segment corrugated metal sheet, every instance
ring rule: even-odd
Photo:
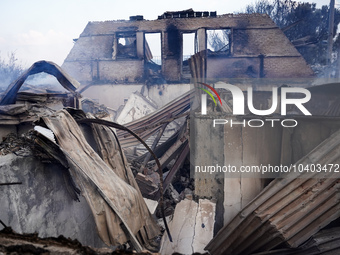
[[[16,100],[17,94],[22,85],[28,77],[28,76],[42,72],[48,73],[49,74],[55,76],[62,86],[73,94],[75,95],[76,90],[80,84],[66,73],[61,67],[52,62],[46,61],[45,60],[36,62],[25,72],[15,81],[9,85],[0,101],[0,105],[14,104]]]
[[[284,243],[290,247],[297,247],[303,243],[314,234],[334,220],[340,217],[340,194],[339,190],[340,186],[339,172],[329,171],[331,166],[327,166],[328,172],[322,171],[318,173],[315,171],[292,172],[281,178],[273,181],[229,223],[224,227],[220,231],[211,242],[207,245],[206,249],[213,255],[221,254],[246,255],[258,251],[268,251]],[[340,164],[340,130],[339,130],[323,142],[306,156],[296,163],[296,165],[320,164],[322,166],[329,164]]]
[[[336,227],[338,228],[334,228],[321,231],[315,235],[314,235],[312,239],[307,242],[301,247],[302,251],[297,254],[302,255],[310,255],[325,254],[332,255],[330,254],[336,255],[340,254],[340,227]]]
[[[112,148],[119,148],[111,129],[104,126],[95,126],[93,132],[97,147],[103,159],[98,155],[88,143],[82,131],[71,114],[64,109],[52,115],[43,117],[43,121],[56,137],[60,149],[66,157],[71,175],[91,208],[96,224],[99,236],[107,245],[115,245],[122,244],[129,240],[137,251],[142,249],[135,236],[142,236],[144,241],[155,237],[160,234],[158,226],[152,217],[141,195],[130,168],[125,163],[123,159],[125,157],[117,150]]]
[[[195,79],[199,80],[200,79],[205,79],[206,77],[207,68],[206,64],[207,64],[206,60],[207,56],[207,51],[202,51],[195,54],[188,59],[189,64],[191,73],[191,76]]]
[[[340,228],[338,227],[336,228],[328,229],[320,231],[304,244],[300,247],[296,249],[283,249],[264,252],[253,254],[254,255],[316,255],[323,254],[332,255],[336,255],[340,254]]]
[[[158,110],[146,116],[139,119],[126,124],[124,126],[131,130],[144,140],[145,140],[161,128],[161,123],[169,119],[168,114],[172,113],[172,119],[180,115],[186,111],[190,108],[190,101],[193,95],[194,90],[191,90],[184,94],[180,97],[164,106]],[[119,130],[118,129],[117,134],[122,147],[124,148],[137,145],[140,143],[134,137],[125,131]]]

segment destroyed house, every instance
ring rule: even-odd
[[[90,22],[75,43],[62,68],[50,62],[39,61],[9,86],[0,98],[0,138],[4,140],[0,145],[0,185],[2,192],[0,214],[4,230],[0,231],[0,251],[9,234],[6,224],[19,233],[39,231],[39,237],[57,236],[61,234],[94,247],[123,248],[127,246],[137,251],[146,249],[164,254],[190,254],[207,251],[211,254],[256,255],[273,254],[338,254],[340,249],[340,180],[339,176],[340,148],[340,120],[339,81],[314,80],[312,71],[295,48],[267,15],[258,14],[218,15],[214,12],[197,12],[187,10],[179,12],[167,12],[152,21],[144,20],[142,16],[133,16],[127,21]],[[294,105],[288,107],[286,116],[281,115],[280,103],[273,114],[262,117],[250,111],[249,104],[245,104],[244,116],[235,116],[233,94],[220,88],[229,84],[239,86],[247,101],[250,90],[254,95],[253,108],[263,111],[273,106],[274,88],[280,101],[282,87],[301,87],[311,92],[311,99],[303,105],[312,115],[305,115]],[[208,173],[195,168],[231,166],[237,168],[245,167],[282,166],[287,168],[294,164],[300,168],[293,172]],[[52,73],[67,91],[62,93],[34,88],[25,82],[27,77],[38,72]],[[221,98],[217,104],[208,98],[206,115],[202,114],[200,104],[193,105],[202,90],[191,89],[193,82],[198,89],[203,79],[216,89]],[[323,165],[336,166],[336,171],[305,171],[301,167]],[[222,118],[229,121],[212,128],[213,120]],[[290,119],[299,124],[287,127],[282,124]],[[152,46],[156,38],[159,43],[159,54]],[[188,56],[188,41],[193,51]],[[48,250],[55,247],[42,246]],[[25,90],[18,91],[22,84]]]
[[[204,75],[208,78],[267,78],[308,77],[313,76],[313,72],[300,54],[280,29],[275,24],[267,14],[235,14],[216,15],[216,12],[195,12],[191,9],[183,12],[166,12],[155,20],[144,20],[142,16],[133,16],[128,20],[122,20],[98,22],[89,22],[75,43],[72,49],[62,65],[63,69],[80,82],[85,87],[81,89],[85,96],[100,98],[106,106],[118,107],[111,102],[115,94],[120,93],[121,98],[127,97],[131,93],[136,90],[136,87],[129,89],[127,85],[138,85],[139,91],[143,84],[188,84],[193,71],[188,62],[188,58],[194,54],[200,52],[204,59]],[[168,93],[158,88],[157,93],[150,93],[159,97]],[[150,45],[154,43],[159,46],[159,54],[153,49]],[[93,85],[101,85],[102,92],[90,87]],[[158,101],[163,104],[175,98],[169,100],[159,99]],[[110,100],[102,99],[108,94],[112,94]],[[118,90],[119,85],[124,85],[124,91]],[[115,88],[106,88],[102,86],[115,85]],[[150,97],[157,102],[157,98]],[[190,89],[186,87],[184,92]]]

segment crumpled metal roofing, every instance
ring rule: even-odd
[[[124,157],[118,149],[118,145],[111,128],[96,124],[91,127],[98,151],[98,153],[89,145],[81,129],[71,114],[66,110],[61,110],[52,115],[43,117],[42,119],[46,125],[53,133],[58,143],[58,147],[66,157],[68,166],[70,173],[76,184],[81,190],[92,211],[96,223],[99,236],[107,245],[115,245],[122,244],[130,240],[136,250],[142,250],[135,236],[141,237],[146,242],[150,239],[160,234],[158,226],[152,217],[143,199],[130,168],[123,159]],[[44,149],[50,152],[54,149],[45,144]],[[76,112],[75,115],[80,114],[80,112]],[[52,156],[57,154],[55,151]]]
[[[180,97],[170,102],[164,106],[152,113],[148,115],[137,120],[131,122],[123,125],[135,133],[141,138],[145,140],[161,128],[162,122],[178,117],[185,112],[190,108],[190,101],[194,94],[194,90],[191,90],[184,94]],[[117,135],[121,144],[121,145],[124,148],[137,145],[140,143],[134,137],[126,132],[127,131],[118,130]],[[173,114],[169,119],[169,113]]]
[[[48,73],[49,74],[55,76],[62,86],[69,91],[74,94],[76,94],[76,89],[81,85],[70,76],[60,67],[56,64],[52,62],[43,60],[36,62],[16,80],[9,85],[0,101],[0,105],[14,104],[16,100],[17,94],[20,88],[28,77],[28,76],[42,72]]]
[[[321,231],[316,234],[299,248],[293,249],[286,248],[253,254],[254,255],[316,255],[323,254],[332,255],[336,255],[340,254],[340,227],[334,227],[336,228],[326,229]]]

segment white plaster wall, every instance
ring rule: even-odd
[[[97,84],[99,85],[94,85],[85,90],[82,94],[85,97],[98,101],[99,103],[117,110],[120,106],[124,104],[124,99],[128,99],[132,93],[137,91],[142,93],[143,84],[114,84],[116,85],[108,84]],[[177,98],[182,95],[186,92],[190,90],[190,84],[165,84],[161,85],[144,86],[144,90],[143,95],[150,98],[153,101],[160,107]]]
[[[163,106],[169,102],[179,97],[185,93],[190,90],[190,84],[165,84],[161,85],[154,85],[145,90],[144,95],[149,97],[155,102],[156,102],[159,107]]]
[[[97,84],[99,85],[94,85],[85,90],[82,94],[83,97],[87,97],[91,99],[95,100],[99,102],[99,104],[103,104],[108,107],[112,108],[116,110],[120,107],[119,106],[124,104],[124,99],[128,99],[132,93],[136,92],[136,91],[140,92],[143,86],[142,84],[136,84],[132,85],[124,84],[119,84],[115,85],[109,84]]]

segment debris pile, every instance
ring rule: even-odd
[[[278,179],[273,180],[259,195],[244,208],[243,208],[233,220],[223,227],[206,248],[211,254],[251,254],[257,251],[269,251],[283,244],[291,248],[298,248],[313,235],[333,221],[340,217],[340,191],[339,193],[340,181],[337,171],[302,171],[290,172]],[[338,163],[340,155],[340,131],[337,131],[313,150],[306,156],[296,163],[297,166],[319,165],[326,166]]]
[[[218,15],[214,12],[196,12],[190,9],[178,12],[166,12],[153,21],[144,20],[143,16],[133,16],[127,21],[90,22],[75,43],[62,68],[51,62],[39,61],[26,71],[1,94],[0,107],[0,194],[0,222],[4,228],[0,233],[0,253],[47,253],[62,252],[66,254],[124,254],[125,250],[146,254],[150,252],[191,254],[196,253],[246,255],[339,253],[340,181],[338,168],[334,171],[294,171],[271,180],[256,172],[248,178],[238,172],[233,178],[224,171],[205,179],[204,172],[189,171],[199,166],[231,165],[235,167],[248,166],[258,167],[267,164],[287,166],[295,164],[303,166],[311,164],[339,166],[340,150],[339,87],[337,83],[309,88],[314,94],[312,99],[305,105],[314,116],[299,115],[299,104],[290,104],[286,115],[299,121],[299,125],[290,127],[264,125],[260,127],[241,125],[239,116],[233,115],[236,97],[235,91],[223,89],[238,85],[237,96],[242,99],[243,121],[263,122],[258,116],[254,117],[245,100],[256,94],[252,107],[254,112],[271,110],[275,88],[277,98],[281,99],[280,88],[289,86],[281,80],[274,84],[265,78],[313,77],[313,72],[282,32],[267,15]],[[52,74],[67,91],[33,87],[25,83],[29,76],[41,72]],[[183,33],[195,32],[195,54],[188,59],[183,57]],[[159,33],[162,55],[157,63],[147,41],[147,34]],[[225,40],[219,49],[208,46],[211,34],[224,33]],[[225,118],[238,122],[236,127],[212,126],[215,120]],[[278,123],[284,118],[273,107],[272,116]],[[249,78],[261,78],[255,85],[249,83]],[[298,81],[300,87],[309,87],[310,83]],[[65,72],[64,68],[80,81],[82,85]],[[189,71],[193,79],[194,89],[189,82]],[[207,84],[210,78],[222,79]],[[241,82],[233,79],[245,78]]]
[[[130,247],[139,252],[146,248],[151,251],[159,251],[161,228],[155,224],[154,216],[165,217],[163,195],[166,190],[167,198],[166,202],[172,210],[167,209],[167,216],[173,211],[176,204],[186,197],[193,199],[193,186],[188,171],[182,168],[189,154],[187,122],[191,93],[187,93],[178,99],[161,108],[142,118],[132,116],[135,121],[130,122],[121,130],[117,132],[112,128],[122,126],[112,123],[113,111],[88,99],[81,99],[72,83],[78,85],[57,66],[50,62],[41,61],[35,64],[16,81],[11,84],[4,94],[1,102],[2,132],[1,155],[10,155],[5,164],[14,165],[21,161],[25,166],[24,174],[35,164],[34,160],[44,163],[49,167],[58,168],[62,174],[68,195],[75,201],[83,202],[83,197],[86,200],[97,228],[99,237],[108,245],[120,245],[128,243]],[[72,93],[71,97],[66,93],[49,92],[24,85],[26,92],[18,92],[27,77],[35,72],[47,72],[57,76]],[[151,151],[139,157],[129,155],[130,165],[126,158],[123,150],[140,142],[136,138],[140,139],[134,132],[145,139],[155,136],[152,147],[157,152],[157,156]],[[158,144],[167,126],[176,120],[177,129],[170,128],[174,134],[162,143]],[[151,215],[146,203],[140,190],[142,189],[144,197],[153,199],[155,216]],[[142,181],[151,180],[149,184],[155,189],[146,192]],[[81,101],[89,113],[73,108],[81,105]],[[134,177],[129,165],[139,166]],[[35,202],[25,205],[29,211],[36,206]],[[67,103],[64,98],[72,98],[74,105]],[[170,170],[164,172],[165,179],[163,184],[163,173],[159,168]],[[19,157],[15,160],[10,156],[11,152]],[[173,187],[171,182],[177,187],[178,191]],[[163,227],[168,228],[165,221]],[[11,171],[7,168],[2,171]],[[188,169],[188,161],[185,168]],[[22,184],[26,187],[26,181]]]
[[[61,81],[60,74],[65,75],[55,64],[42,61],[37,63],[16,82],[10,85],[2,99],[2,115],[12,119],[16,118],[17,122],[11,123],[0,123],[7,125],[27,126],[21,131],[22,135],[12,134],[5,136],[1,147],[2,156],[11,152],[17,155],[26,148],[29,154],[25,155],[20,154],[18,158],[28,156],[32,162],[32,152],[38,161],[56,164],[63,173],[66,184],[66,188],[73,199],[79,201],[79,193],[85,198],[93,214],[99,236],[108,245],[119,245],[129,242],[131,247],[138,251],[142,251],[145,246],[151,250],[158,250],[156,239],[160,234],[160,229],[151,215],[145,203],[123,153],[114,130],[108,127],[96,124],[78,124],[75,120],[92,118],[91,115],[86,116],[83,111],[72,108],[57,111],[40,104],[40,110],[31,118],[23,118],[22,114],[30,114],[35,111],[27,111],[27,104],[12,104],[17,97],[16,93],[30,73],[40,71],[50,70],[51,67],[58,71],[57,75],[53,72]],[[61,105],[62,109],[66,105]]]
[[[61,235],[61,236],[55,238],[51,237],[47,238],[39,238],[37,233],[31,234],[19,234],[13,231],[11,228],[7,227],[0,231],[0,252],[4,254],[52,254],[50,255],[56,254],[75,255],[73,254],[92,255],[103,255],[126,254],[132,254],[131,250],[128,250],[124,247],[119,247],[114,251],[108,248],[95,248],[84,246],[76,240],[72,240]],[[138,253],[133,253],[133,254],[148,255],[152,253],[145,251]]]

